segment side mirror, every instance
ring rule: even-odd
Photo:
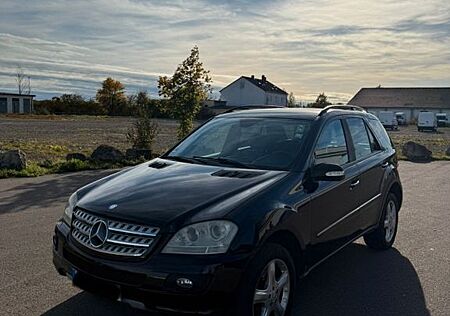
[[[339,181],[344,179],[345,177],[345,173],[342,167],[338,165],[321,163],[321,164],[316,165],[311,168],[311,176],[314,181]]]

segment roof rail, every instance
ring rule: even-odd
[[[319,117],[320,116],[324,114],[330,110],[334,109],[349,110],[365,112],[367,111],[363,108],[358,106],[350,105],[331,105],[326,107],[319,113]]]
[[[237,106],[230,109],[220,114],[222,114],[229,113],[237,111],[247,110],[256,109],[280,108],[284,108],[283,106],[271,105],[247,105],[245,106]]]

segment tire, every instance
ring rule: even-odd
[[[279,315],[287,316],[290,315],[296,283],[296,274],[293,260],[287,249],[278,244],[272,243],[266,243],[251,261],[247,267],[237,293],[236,301],[237,303],[227,315],[248,316],[258,316],[263,315],[263,309],[266,308],[272,309],[281,306],[285,311]],[[282,288],[275,286],[271,292],[268,279],[269,271],[275,271],[275,284],[279,282],[285,284]],[[260,303],[255,303],[257,289],[260,290],[259,294]],[[287,272],[287,282],[280,282],[283,275],[284,279]]]
[[[383,211],[377,228],[373,231],[363,236],[366,244],[369,248],[380,250],[385,250],[391,248],[395,240],[396,235],[398,226],[398,217],[399,205],[397,197],[393,193],[389,193],[386,201],[383,207]]]

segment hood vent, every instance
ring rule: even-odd
[[[220,170],[210,175],[215,176],[221,177],[236,178],[251,178],[259,176],[265,173],[260,172],[248,171],[232,170]]]
[[[156,161],[148,165],[150,168],[161,169],[162,169],[171,165],[171,164],[164,162],[160,161]]]

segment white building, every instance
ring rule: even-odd
[[[33,99],[36,95],[27,95],[10,93],[6,93],[0,92],[0,114],[9,113],[31,113],[33,110]]]
[[[221,95],[220,99],[227,102],[227,106],[263,105],[270,105],[287,106],[287,99],[288,93],[268,81],[266,77],[263,74],[261,79],[256,79],[253,74],[251,77],[243,76],[234,81],[227,86],[220,90]]]
[[[358,92],[347,104],[363,107],[368,111],[378,116],[380,111],[404,112],[407,123],[417,120],[420,111],[431,111],[435,113],[447,113],[447,116],[450,116],[450,88],[446,87],[426,88],[390,88],[379,87],[375,88],[361,88]]]

